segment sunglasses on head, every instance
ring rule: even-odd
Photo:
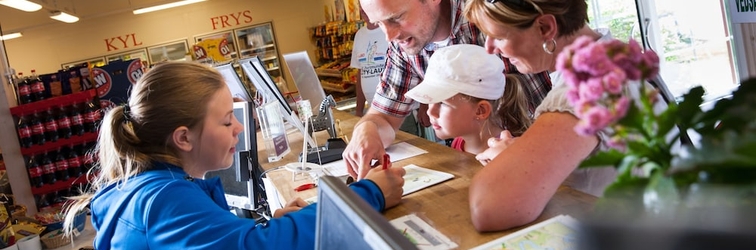
[[[526,9],[536,10],[537,12],[542,13],[542,11],[533,3],[526,0],[485,0],[486,2],[490,4],[494,4],[498,2],[501,2],[506,5],[513,5],[519,8]]]

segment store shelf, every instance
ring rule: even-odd
[[[316,69],[316,73],[318,76],[327,77],[336,77],[341,78],[342,76],[341,72],[339,70],[333,69]]]
[[[94,132],[89,132],[80,136],[74,135],[70,138],[66,139],[62,138],[54,142],[47,142],[42,145],[34,145],[28,148],[21,148],[20,150],[22,155],[28,156],[35,155],[46,152],[54,151],[62,147],[72,145],[77,145],[89,142],[94,141],[98,138],[98,133]]]
[[[277,56],[270,56],[272,57],[263,58],[262,61],[267,61],[272,60],[277,58]]]
[[[270,48],[276,46],[273,44],[270,44],[262,46],[258,47],[254,47],[247,50],[250,50],[261,49]]]
[[[88,183],[87,175],[82,174],[82,175],[78,177],[70,178],[64,181],[57,181],[52,184],[45,184],[40,187],[31,187],[32,194],[37,195],[45,194],[62,190],[67,189],[76,184]]]
[[[337,92],[342,93],[346,93],[351,92],[355,90],[355,86],[350,84],[349,83],[347,87],[344,87],[344,84],[338,85],[340,84],[329,84],[321,82],[321,84],[324,90]]]
[[[267,71],[274,71],[279,69],[279,67],[275,67],[267,69]]]
[[[92,89],[81,92],[52,98],[27,104],[23,104],[15,107],[9,108],[12,115],[17,117],[22,116],[28,114],[32,114],[45,111],[49,108],[52,107],[70,105],[75,103],[92,99],[97,95],[96,89]]]

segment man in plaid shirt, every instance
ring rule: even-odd
[[[360,0],[361,5],[371,21],[378,24],[386,35],[390,43],[387,53],[387,63],[370,109],[355,126],[350,143],[343,154],[350,175],[359,179],[364,178],[370,168],[370,164],[373,159],[381,161],[385,148],[393,142],[397,130],[406,116],[419,106],[418,102],[405,97],[405,93],[422,81],[428,60],[436,49],[453,44],[475,44],[483,46],[486,38],[473,24],[468,22],[462,13],[465,0]],[[532,75],[526,75],[528,82],[525,87],[530,103],[529,107],[532,113],[552,87],[547,71]],[[504,57],[505,73],[517,73],[515,67]],[[426,120],[428,115],[422,114]]]

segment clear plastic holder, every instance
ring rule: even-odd
[[[275,162],[281,160],[285,155],[291,151],[287,135],[282,116],[277,103],[273,102],[267,102],[256,109],[258,116],[261,131],[266,150],[266,156],[269,162]]]

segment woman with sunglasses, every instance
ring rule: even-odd
[[[594,137],[579,136],[573,129],[578,121],[571,105],[567,102],[565,94],[567,89],[561,74],[556,68],[557,56],[565,46],[572,44],[578,37],[587,36],[595,40],[611,39],[608,30],[593,30],[588,26],[587,5],[585,0],[469,0],[465,7],[465,16],[487,35],[485,46],[488,52],[506,57],[524,74],[550,71],[553,88],[536,110],[532,126],[515,141],[504,136],[500,139],[489,139],[490,148],[476,157],[487,166],[475,175],[470,187],[470,203],[473,223],[478,231],[491,231],[507,229],[532,222],[539,216],[560,185],[564,184],[591,194],[600,195],[605,187],[614,179],[615,171],[611,168],[576,169],[580,162],[591,153],[602,148],[603,135]]]

